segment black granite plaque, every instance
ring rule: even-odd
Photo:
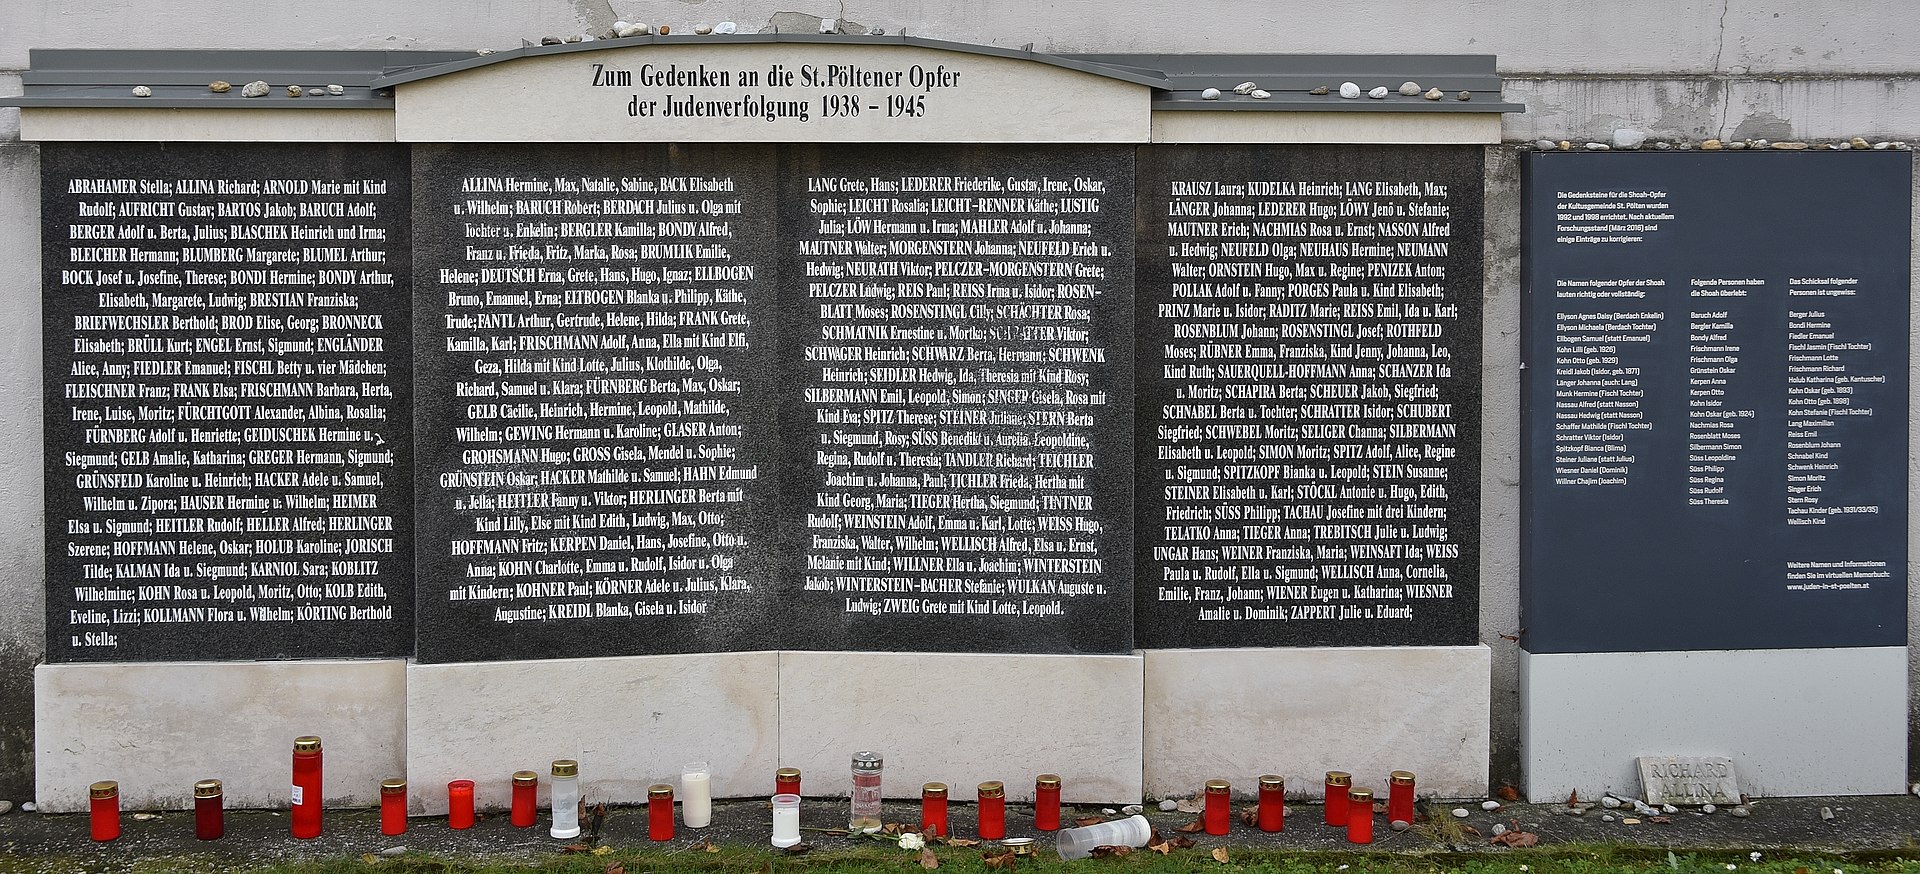
[[[781,441],[774,393],[773,147],[688,145],[480,146],[418,146],[415,156],[419,285],[424,296],[418,311],[420,660],[426,662],[763,649],[775,592],[770,455]]]
[[[1126,147],[789,146],[783,163],[786,320],[792,332],[784,358],[789,542],[799,564],[783,595],[791,647],[808,649],[1108,653],[1130,650],[1131,347],[1133,152]]]
[[[1462,146],[1159,146],[1141,149],[1139,174],[1137,525],[1136,644],[1144,649],[1173,647],[1469,644],[1477,641],[1482,149]]]
[[[48,660],[53,662],[395,656],[412,651],[410,450],[408,181],[404,148],[366,145],[245,145],[49,144],[42,147]]]
[[[1535,653],[1740,649],[1902,645],[1906,639],[1910,158],[1905,152],[1835,153],[1529,155],[1525,161],[1526,259],[1523,501],[1522,646]]]

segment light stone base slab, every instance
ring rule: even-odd
[[[205,663],[195,662],[39,665],[35,670],[36,804],[47,813],[86,810],[90,782],[108,779],[119,781],[122,809],[191,808],[193,782],[211,778],[224,780],[226,803],[231,808],[285,807],[290,801],[292,740],[299,735],[320,735],[324,741],[324,801],[330,808],[376,805],[379,780],[403,773],[407,716],[404,662],[398,660],[306,661]]]
[[[1385,793],[1388,772],[1399,768],[1416,772],[1419,796],[1465,797],[1485,794],[1489,775],[1490,650],[1484,645],[1427,647],[1145,650],[1145,790],[1153,797],[1183,797],[1200,793],[1205,779],[1229,779],[1238,795],[1253,795],[1259,774],[1274,773],[1285,777],[1290,796],[1318,796],[1326,770],[1343,770],[1354,774],[1354,784]]]
[[[509,806],[511,772],[524,769],[539,771],[541,805],[548,803],[550,762],[566,757],[579,760],[581,793],[590,801],[643,803],[650,783],[678,783],[683,762],[705,760],[712,770],[711,791],[715,797],[770,795],[777,762],[776,652],[750,652],[452,664],[410,665],[407,670],[409,808],[413,814],[445,814],[448,780],[474,779],[477,806],[484,810]]]
[[[1050,772],[1063,776],[1063,799],[1077,803],[1132,803],[1140,800],[1142,658],[1135,656],[783,652],[780,661],[781,765],[801,768],[807,795],[846,795],[851,753],[865,748],[885,755],[883,790],[887,797],[917,797],[922,782],[947,782],[954,799],[972,801],[979,782],[1004,780],[1009,799],[1031,800],[1035,775]]]
[[[1754,797],[1902,793],[1905,787],[1907,743],[1907,647],[1828,649],[1553,654],[1520,653],[1521,757],[1526,795],[1534,801],[1562,799],[1576,789],[1584,798],[1615,790],[1638,794],[1637,755],[1731,756],[1743,792]]]

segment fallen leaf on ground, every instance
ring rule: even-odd
[[[604,874],[626,874],[624,866],[618,863],[611,863],[604,869]]]
[[[896,836],[902,834],[906,827],[900,823],[885,823],[882,829],[884,834]]]
[[[368,853],[361,856],[361,861],[366,864],[370,865],[377,864],[380,859],[372,853]]]
[[[1519,800],[1519,794],[1516,788],[1510,785],[1502,785],[1498,790],[1497,795],[1501,800],[1510,802]]]
[[[1195,798],[1183,798],[1176,801],[1176,810],[1180,812],[1191,813],[1198,813],[1202,812],[1204,803],[1200,800]]]
[[[985,867],[991,870],[1014,870],[1016,866],[1015,856],[1012,850],[997,854],[989,853],[983,853],[982,857]]]
[[[1482,833],[1472,826],[1463,824],[1461,826],[1462,831],[1466,833],[1477,837],[1482,836]]]
[[[1672,824],[1672,818],[1665,816],[1653,816],[1648,818],[1648,822],[1656,824]]]
[[[811,851],[813,846],[805,843],[801,843],[785,848],[786,855],[801,855]]]
[[[1242,809],[1239,816],[1240,820],[1242,824],[1252,826],[1257,824],[1258,818],[1258,810],[1257,806],[1251,806]]]
[[[1176,836],[1167,841],[1174,849],[1184,849],[1193,847],[1196,843],[1194,839],[1183,836]]]
[[[1539,840],[1538,836],[1534,833],[1522,831],[1510,831],[1494,836],[1490,842],[1496,844],[1502,844],[1513,848],[1530,847],[1537,845]]]
[[[1180,826],[1176,830],[1182,833],[1197,833],[1204,830],[1204,821],[1200,819],[1196,820],[1186,825]]]
[[[938,858],[930,848],[922,848],[920,856],[920,864],[923,869],[933,870],[939,868],[939,862]]]
[[[1147,849],[1164,855],[1169,855],[1172,849],[1171,845],[1165,841],[1152,841],[1147,845]]]
[[[1075,820],[1076,827],[1085,827],[1106,822],[1108,820],[1103,816],[1095,815],[1091,816],[1081,817]]]
[[[698,847],[709,853],[717,853],[722,850],[709,839],[703,841]]]
[[[1093,848],[1090,852],[1091,858],[1116,858],[1128,856],[1134,851],[1132,847],[1120,845],[1104,845]]]
[[[1567,801],[1567,806],[1572,807],[1579,803],[1579,798],[1576,790],[1569,794]]]
[[[588,845],[579,843],[564,845],[561,850],[566,854],[587,853],[594,849]]]
[[[949,837],[945,839],[945,842],[953,846],[965,848],[979,846],[981,842],[979,840]]]
[[[1229,854],[1227,848],[1223,847],[1215,847],[1211,854],[1212,858],[1217,862],[1224,864],[1229,863]]]

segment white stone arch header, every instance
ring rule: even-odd
[[[391,76],[384,81],[394,87],[396,136],[402,142],[829,142],[1140,143],[1152,139],[1152,89],[1145,76],[1090,64],[1081,69],[1028,57],[898,42],[802,44],[708,37],[685,41],[672,37],[635,44],[578,44],[508,57]]]

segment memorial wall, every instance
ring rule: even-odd
[[[1471,644],[1476,636],[1480,155],[1476,147],[825,145],[718,144],[303,146],[52,144],[45,146],[48,477],[50,659],[80,661],[415,655],[422,663],[780,649],[1124,654],[1138,647]]]

